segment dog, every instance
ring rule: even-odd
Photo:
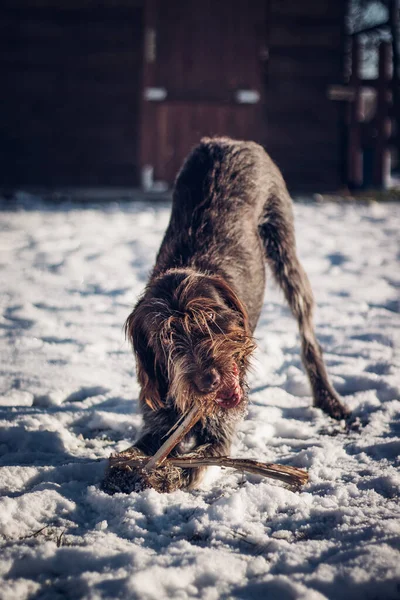
[[[212,402],[212,412],[197,423],[186,437],[172,452],[176,457],[188,452],[195,457],[228,455],[237,423],[245,416],[248,399],[246,378],[250,358],[255,346],[252,336],[262,309],[266,279],[265,264],[269,266],[282,290],[299,327],[303,361],[311,386],[314,404],[336,420],[346,419],[350,414],[329,381],[320,347],[316,339],[312,319],[314,303],[309,280],[297,257],[291,199],[280,171],[262,147],[254,142],[237,141],[226,137],[202,139],[185,160],[175,182],[171,217],[147,286],[126,322],[126,334],[131,342],[136,360],[144,427],[135,445],[136,452],[152,456],[160,447],[170,431],[195,402]],[[204,468],[181,469],[180,487],[196,487],[203,474]]]

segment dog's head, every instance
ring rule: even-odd
[[[153,280],[127,320],[126,332],[132,344],[137,362],[139,382],[141,386],[141,399],[153,408],[161,407],[165,401],[172,401],[180,411],[185,412],[197,401],[216,402],[215,407],[230,409],[240,405],[245,397],[245,376],[250,355],[254,348],[249,329],[246,309],[230,286],[221,277],[174,269]]]

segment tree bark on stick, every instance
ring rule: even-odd
[[[218,457],[193,457],[188,455],[184,456],[171,458],[163,461],[162,465],[184,468],[190,468],[216,466],[230,468],[251,473],[262,477],[271,478],[296,487],[302,486],[308,482],[308,474],[305,470],[294,467],[272,463],[265,463],[252,459],[234,458],[226,456]],[[129,458],[129,450],[122,453],[110,457],[109,469],[142,469],[148,471],[146,467],[149,461],[149,457],[137,457]]]

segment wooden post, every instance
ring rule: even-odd
[[[400,164],[400,0],[390,0],[389,5],[389,22],[392,39],[392,50],[393,70],[392,83],[393,105],[393,112],[395,123],[396,132],[395,143],[397,150],[397,156],[398,164]]]
[[[382,42],[379,47],[379,70],[377,86],[377,110],[376,114],[377,136],[374,161],[373,182],[374,187],[381,188],[387,188],[390,177],[390,159],[389,140],[391,132],[391,123],[389,115],[390,100],[388,83],[390,79],[391,55],[391,44],[387,42]]]
[[[148,134],[153,128],[149,127],[154,119],[154,107],[145,99],[145,91],[147,88],[155,85],[157,64],[157,42],[156,38],[157,32],[157,0],[145,0],[143,8],[143,24],[144,28],[143,43],[143,54],[142,73],[140,122],[139,153],[139,173],[141,174],[144,166],[153,162],[155,154],[154,149],[154,136]]]
[[[363,182],[363,169],[361,143],[361,132],[360,128],[361,96],[360,73],[359,75],[360,65],[360,45],[358,37],[352,38],[352,50],[351,54],[352,60],[352,71],[350,80],[350,84],[354,91],[354,100],[350,103],[349,110],[348,158],[348,185],[352,188],[359,188]]]

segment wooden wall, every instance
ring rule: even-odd
[[[213,133],[258,139],[280,166],[292,190],[318,190],[337,189],[343,181],[342,107],[327,98],[328,85],[342,82],[342,65],[345,0],[206,0],[202,3],[190,0],[160,0],[2,0],[0,11],[0,184],[21,185],[139,185],[141,166],[150,163],[155,167],[156,178],[172,181],[183,158],[201,135]],[[157,28],[159,53],[150,78],[146,73],[143,45],[145,27]],[[261,102],[253,107],[233,104],[234,90],[240,87],[260,90]],[[147,107],[143,101],[144,86],[167,87],[169,95],[163,103]],[[150,6],[156,7],[157,18],[149,24]]]
[[[331,84],[343,81],[343,47],[345,0],[270,0],[269,61],[267,75],[266,114],[267,122],[267,148],[282,170],[291,187],[298,189],[325,190],[338,188],[343,182],[343,106],[328,99],[327,88]]]
[[[3,0],[1,10],[0,59],[1,63],[0,158],[0,176],[3,184],[60,185],[132,185],[138,183],[138,119],[142,50],[142,9],[133,2],[111,1],[100,3],[71,0],[61,3],[41,0]]]

